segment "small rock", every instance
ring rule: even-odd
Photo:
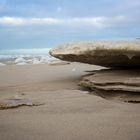
[[[0,100],[0,107],[1,111],[3,109],[9,109],[18,107],[23,106],[36,106],[43,105],[43,103],[41,103],[31,100],[27,99],[23,99],[13,98],[14,99],[10,99]]]

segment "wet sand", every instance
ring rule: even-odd
[[[26,107],[21,107],[13,109],[0,110],[0,140],[140,140],[140,104],[133,104],[108,100],[102,98],[93,94],[92,95],[85,91],[79,90],[79,87],[77,85],[83,75],[88,74],[83,71],[90,70],[96,70],[102,68],[100,67],[77,63],[67,65],[40,65],[18,66],[12,66],[0,67],[0,99],[6,99],[18,96],[23,98],[32,99],[45,103],[45,104],[41,106]]]

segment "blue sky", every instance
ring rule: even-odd
[[[68,42],[86,41],[97,40],[102,40],[133,38],[140,37],[140,0],[92,0],[0,0],[0,50],[15,49],[38,48],[54,47],[61,44]]]

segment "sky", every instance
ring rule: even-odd
[[[0,51],[5,50],[40,48],[48,48],[55,47],[64,43],[84,41],[101,40],[110,40],[129,39],[133,38],[140,37],[140,0],[0,0]]]

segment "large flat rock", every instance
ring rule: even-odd
[[[108,42],[110,41],[102,42],[98,42],[80,43],[70,44],[66,44],[57,48],[51,50],[50,53],[53,56],[62,60],[74,62],[79,62],[97,65],[108,67],[139,67],[140,65],[140,41],[138,40],[136,41],[124,41]]]

